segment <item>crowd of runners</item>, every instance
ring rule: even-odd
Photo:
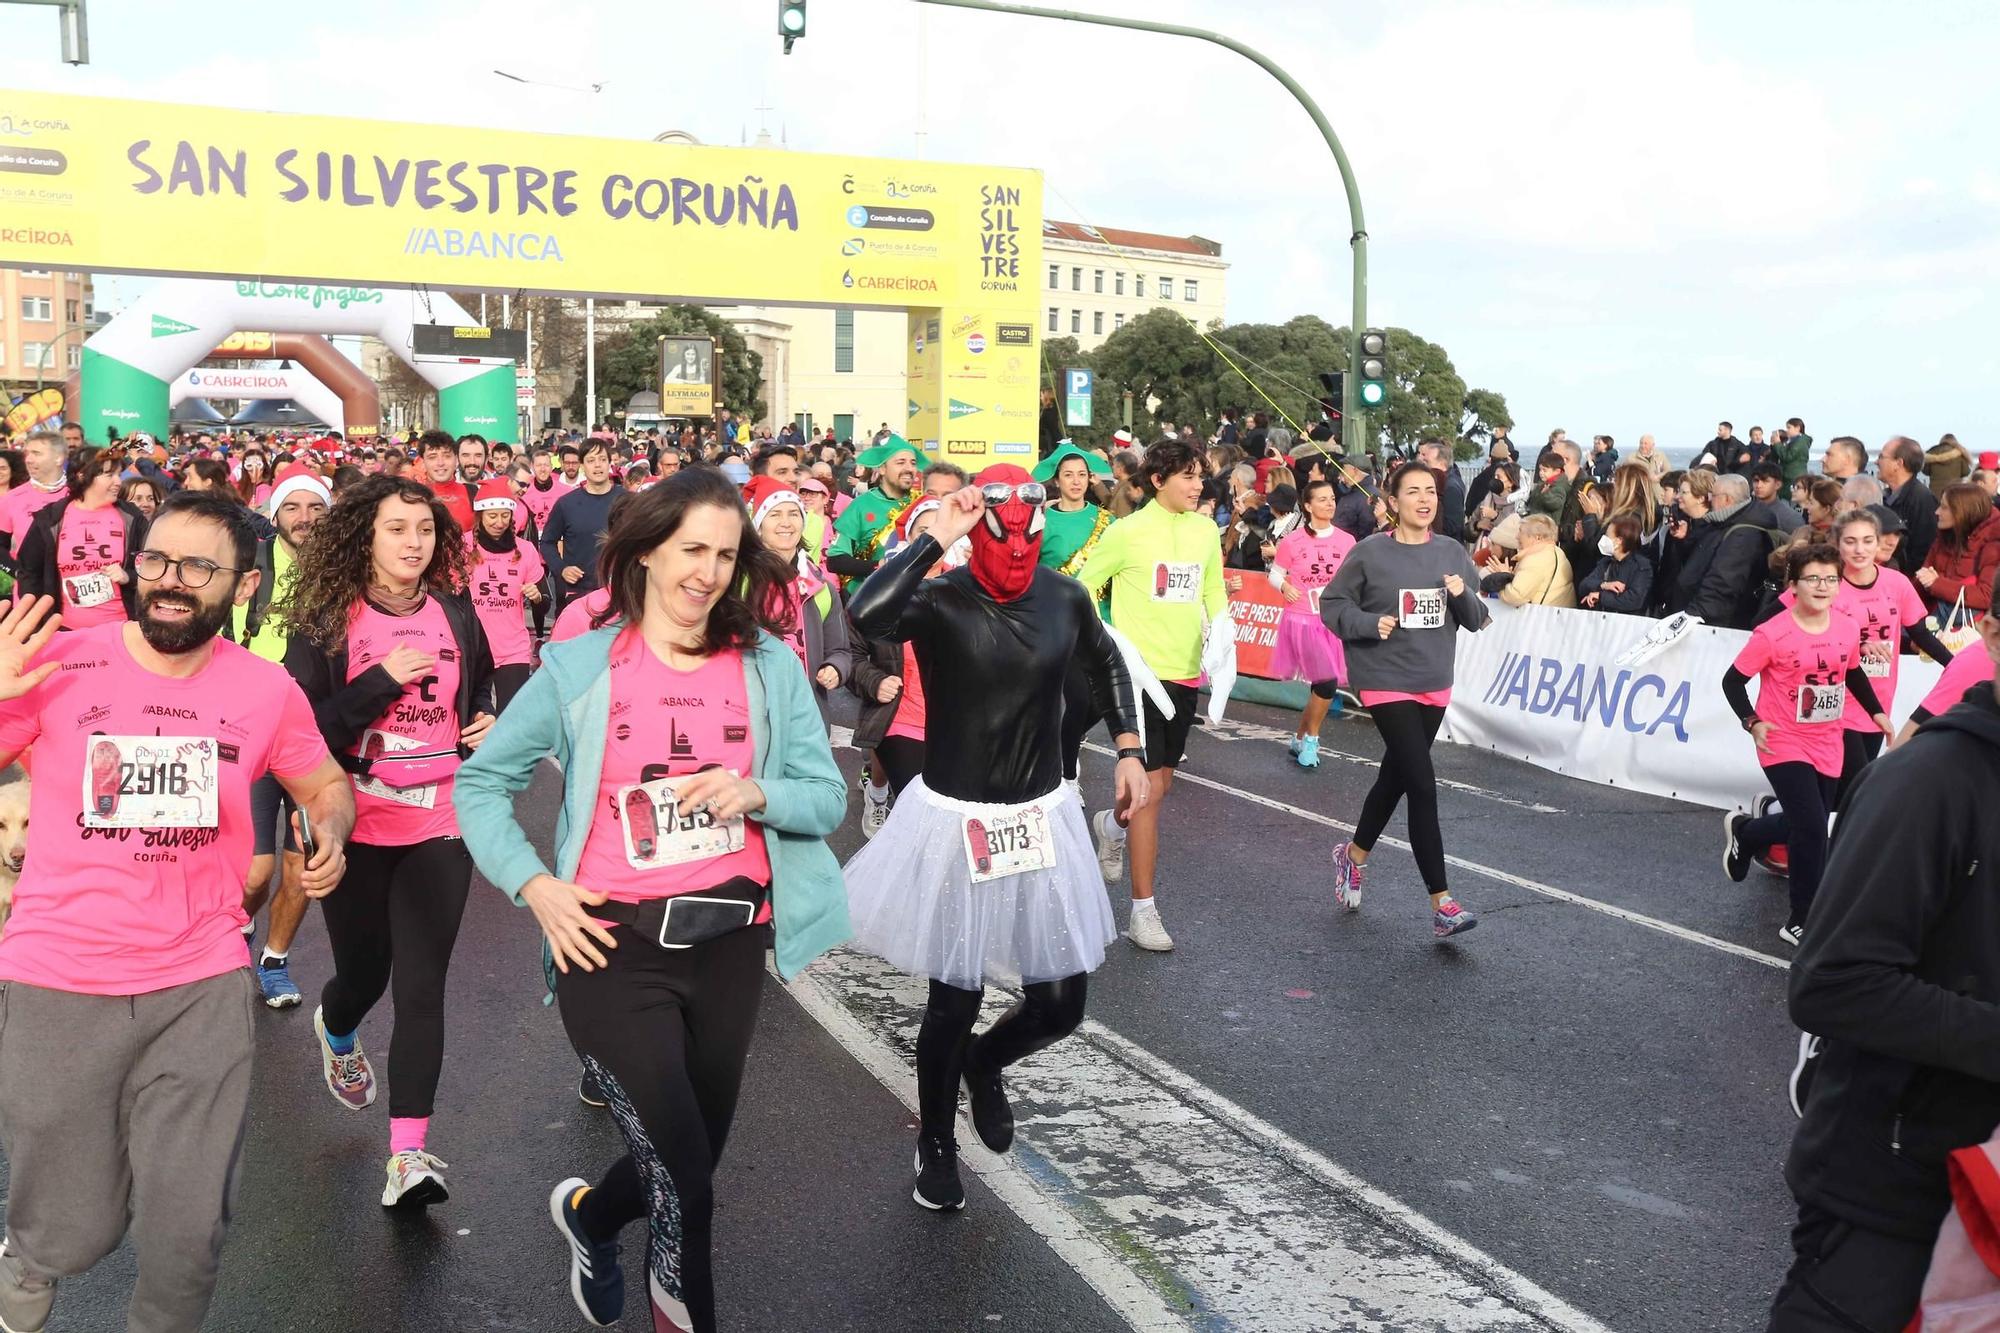
[[[712,1188],[751,1043],[767,949],[784,977],[848,943],[930,984],[914,1061],[921,1123],[906,1184],[924,1209],[964,1208],[956,1132],[961,1090],[978,1140],[1004,1153],[1015,1135],[1005,1070],[1077,1029],[1093,973],[1123,934],[1133,948],[1171,952],[1159,832],[1198,714],[1219,715],[1236,667],[1230,593],[1260,576],[1283,598],[1274,670],[1311,686],[1288,756],[1317,767],[1322,724],[1343,697],[1370,715],[1384,751],[1351,838],[1327,849],[1329,901],[1358,911],[1372,851],[1400,806],[1439,941],[1479,924],[1450,888],[1431,751],[1451,699],[1456,636],[1485,628],[1493,601],[1548,600],[1565,539],[1602,553],[1592,599],[1667,580],[1689,515],[1633,482],[1643,513],[1524,516],[1512,555],[1479,515],[1546,501],[1491,463],[1470,496],[1446,449],[1383,466],[1229,419],[1216,434],[1092,449],[1051,439],[1033,469],[998,463],[972,477],[886,430],[857,450],[830,440],[594,436],[519,449],[432,431],[411,440],[133,438],[104,447],[38,434],[9,456],[0,527],[15,595],[0,627],[0,757],[28,770],[35,837],[0,944],[0,1131],[11,1172],[0,1271],[0,1331],[40,1333],[57,1289],[131,1236],[140,1257],[129,1327],[151,1333],[199,1328],[213,1291],[247,1117],[254,1006],[305,1008],[289,951],[315,900],[333,953],[309,1022],[329,1095],[359,1114],[388,1089],[383,1208],[447,1203],[450,1125],[431,1123],[444,1062],[446,980],[476,871],[539,924],[549,989],[579,1062],[579,1095],[615,1120],[627,1153],[553,1185],[547,1201],[579,1312],[600,1326],[624,1315],[623,1229],[643,1219],[647,1312],[655,1330],[720,1326],[710,1261]],[[1788,853],[1794,946],[1820,1074],[1792,1177],[1802,1203],[1800,1258],[1774,1320],[1829,1267],[1828,1216],[1858,1224],[1814,1184],[1843,1169],[1831,1104],[1871,1076],[1871,1050],[1808,957],[1854,961],[1819,897],[1862,919],[1873,901],[1840,874],[1852,838],[1828,843],[1828,820],[1880,821],[1884,743],[1922,753],[1997,737],[1988,625],[1939,634],[1935,586],[1884,553],[1884,517],[1859,504],[1763,553],[1764,606],[1721,690],[1769,776],[1773,800],[1726,821],[1729,877],[1778,845]],[[1918,1218],[1942,1193],[1942,1153],[1992,1131],[1992,1054],[1930,1056],[1980,1088],[1933,1118]],[[1906,645],[1949,664],[1916,739],[1891,737],[1889,708]],[[561,773],[554,844],[537,845],[516,808],[548,758]],[[836,767],[828,726],[850,709],[864,765],[855,794]],[[1115,756],[1108,787],[1084,787],[1079,756],[1098,728]],[[385,994],[394,999],[385,1063],[370,1056],[360,1030]],[[867,842],[843,867],[827,843],[852,806]],[[975,1035],[984,987],[1018,987],[1018,1003]],[[1972,852],[1938,836],[1924,864],[1946,881]],[[1742,479],[1695,468],[1679,493],[1707,500]],[[1938,918],[1891,923],[1913,958]],[[1946,531],[1986,522],[1946,493]],[[1578,453],[1551,445],[1544,491]],[[1923,1252],[1900,1219],[1880,1234]]]

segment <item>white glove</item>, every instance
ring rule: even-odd
[[[1236,650],[1238,631],[1230,612],[1226,609],[1210,622],[1202,655],[1202,668],[1209,681],[1210,696],[1208,714],[1211,723],[1220,723],[1236,678]]]

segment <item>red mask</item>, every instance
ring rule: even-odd
[[[969,567],[976,581],[998,602],[1011,602],[1026,594],[1039,562],[1044,520],[1043,510],[1012,496],[1004,505],[989,507],[971,534],[972,555]],[[972,483],[975,488],[994,482],[1017,486],[1032,481],[1027,471],[1013,464],[995,464],[982,471]]]

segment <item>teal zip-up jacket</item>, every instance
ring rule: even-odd
[[[521,889],[539,873],[573,882],[597,803],[610,703],[609,657],[619,627],[609,626],[543,649],[543,666],[516,695],[477,751],[457,770],[454,793],[461,836],[483,875],[522,906]],[[755,647],[743,653],[754,756],[753,777],[765,794],[765,808],[755,816],[763,827],[772,870],[772,908],[778,970],[789,980],[826,951],[846,941],[851,932],[845,886],[839,863],[824,841],[844,817],[848,792],[829,747],[811,685],[791,648],[761,631]],[[563,770],[564,794],[556,825],[556,867],[551,871],[514,818],[514,796],[530,784],[540,760],[553,755]]]

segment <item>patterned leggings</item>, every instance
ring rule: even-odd
[[[648,1220],[647,1273],[655,1329],[710,1333],[716,1326],[711,1259],[712,1177],[731,1124],[760,999],[768,929],[748,927],[686,950],[664,950],[625,926],[616,926],[607,968],[558,974],[557,1000],[569,1039],[604,1092],[628,1149],[580,1203],[581,1221],[594,1240],[607,1240],[641,1216]]]

